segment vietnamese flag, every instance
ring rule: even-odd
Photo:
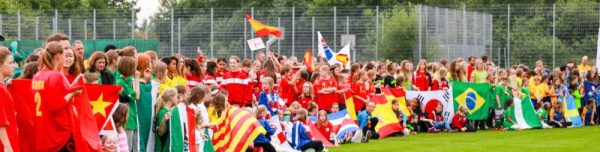
[[[97,124],[97,128],[104,129],[107,123],[110,117],[111,117],[117,106],[116,106],[121,86],[108,85],[104,85],[86,84],[86,88],[89,92],[88,93],[89,98],[92,109],[92,113],[95,118]]]
[[[36,105],[33,99],[32,85],[32,81],[29,79],[15,79],[10,82],[8,89],[13,99],[17,118],[17,125],[19,130],[21,130],[19,133],[20,151],[26,152],[35,150],[35,143],[30,139],[35,136],[34,129],[35,131],[34,121],[35,123],[35,109]]]
[[[303,63],[306,67],[309,72],[313,72],[315,68],[313,61],[311,50],[309,47],[306,51],[306,52],[303,58]]]
[[[399,119],[397,118],[392,110],[391,100],[387,100],[385,95],[378,94],[380,95],[373,95],[372,94],[371,99],[375,104],[376,105],[374,111],[372,112],[372,116],[375,117],[379,118],[379,121],[375,127],[376,132],[379,133],[381,139],[387,136],[397,132],[401,132],[403,129],[399,122]]]
[[[79,82],[84,88],[82,92],[79,96],[74,97],[73,101],[73,105],[76,109],[77,113],[77,125],[74,129],[74,133],[75,137],[74,139],[77,151],[99,151],[101,147],[100,145],[99,130],[101,127],[97,124],[104,124],[104,122],[100,123],[97,122],[97,117],[95,116],[98,111],[98,107],[104,106],[101,102],[99,105],[98,101],[102,102],[102,92],[112,90],[109,88],[117,88],[117,94],[120,87],[116,86],[107,86],[88,84],[83,85],[83,82]],[[98,93],[100,95],[98,98]]]
[[[269,35],[273,35],[276,37],[281,37],[281,32],[278,28],[266,25],[255,20],[249,15],[247,14],[244,15],[256,33],[258,37],[266,37]]]

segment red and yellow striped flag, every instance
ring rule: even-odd
[[[266,25],[257,21],[247,14],[244,15],[256,33],[258,37],[266,37],[271,34],[275,36],[276,37],[281,37],[281,32],[278,28]]]
[[[219,130],[214,133],[213,140],[213,144],[216,152],[235,152],[246,151],[247,147],[252,143],[259,134],[266,134],[265,130],[258,120],[250,113],[242,109],[233,106],[228,109],[225,115],[217,121],[218,126]]]
[[[309,72],[313,72],[315,68],[313,61],[311,50],[309,47],[306,51],[306,52],[303,59],[303,63],[306,67]]]

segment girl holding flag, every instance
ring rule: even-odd
[[[34,100],[36,104],[41,108],[36,108],[35,117],[35,144],[36,146],[35,151],[48,151],[75,150],[73,134],[74,122],[75,117],[72,104],[70,101],[81,93],[83,88],[79,87],[75,88],[69,84],[67,79],[60,71],[64,63],[63,53],[65,49],[71,49],[67,36],[62,34],[53,34],[48,40],[44,50],[40,56],[39,62],[40,70],[33,78],[32,87],[35,96],[39,97]]]
[[[157,137],[155,147],[155,151],[167,152],[172,151],[183,151],[183,141],[182,132],[179,121],[180,123],[179,113],[176,105],[177,105],[179,101],[176,89],[172,88],[166,88],[158,100],[155,110],[155,123],[158,123],[155,132]]]
[[[17,126],[17,122],[15,113],[15,109],[12,97],[5,86],[4,81],[7,77],[8,78],[13,75],[15,66],[16,66],[11,53],[8,48],[0,46],[0,99],[2,99],[0,102],[0,148],[3,148],[4,151],[13,151],[18,152],[20,148],[19,143],[19,139]]]

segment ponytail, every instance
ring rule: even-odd
[[[52,42],[48,42],[45,47],[42,51],[38,62],[40,70],[46,68],[54,70],[55,66],[53,62],[55,56],[60,55],[62,55],[63,51],[63,49],[60,43],[56,41],[50,41]]]

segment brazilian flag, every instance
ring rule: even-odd
[[[488,83],[468,83],[452,81],[452,91],[454,99],[454,107],[457,111],[461,105],[466,105],[468,111],[466,114],[468,120],[483,120],[488,118],[488,111],[493,98],[492,86]]]

